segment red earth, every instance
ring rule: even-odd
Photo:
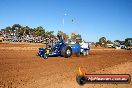
[[[78,72],[78,67],[83,67],[87,69],[87,73],[94,73],[98,72],[105,73],[110,73],[115,72],[119,74],[122,70],[125,71],[121,73],[125,73],[130,74],[132,75],[130,72],[132,72],[132,68],[130,68],[130,63],[132,62],[132,51],[128,50],[124,50],[104,49],[92,49],[90,55],[86,56],[74,57],[67,58],[61,57],[49,57],[48,59],[44,59],[36,56],[37,50],[39,47],[43,47],[43,45],[41,44],[27,44],[21,43],[23,44],[16,43],[18,44],[12,43],[0,43],[0,88],[50,88],[81,88],[79,87],[88,88],[95,88],[102,87],[100,83],[100,86],[96,86],[96,84],[91,85],[87,84],[83,86],[78,85],[76,81],[76,75]],[[131,84],[129,84],[121,86],[123,84],[119,84],[119,87],[120,88],[132,87],[132,86],[127,86]],[[111,88],[108,84],[107,87],[104,83],[104,88]],[[115,71],[111,70],[107,70],[111,68],[115,69],[119,69]],[[118,85],[114,85],[113,87],[118,87]],[[122,67],[125,65],[121,65],[126,64],[125,67]],[[119,68],[114,68],[116,66]],[[125,63],[129,63],[129,64],[127,64]]]

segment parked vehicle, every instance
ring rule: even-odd
[[[4,37],[0,31],[0,42],[3,42],[4,38]]]
[[[107,44],[108,49],[109,48],[113,48],[114,44]]]
[[[132,38],[129,38],[125,39],[125,45],[127,50],[132,50]]]
[[[117,42],[118,41],[114,42],[114,48],[119,49],[126,49],[125,41],[119,41]]]

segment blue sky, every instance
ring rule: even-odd
[[[4,28],[7,26],[11,26],[16,23],[26,26],[33,27],[42,26],[48,31],[52,30],[56,33],[60,30],[66,32],[64,33],[70,34],[73,32],[81,34],[83,39],[87,41],[98,41],[99,38],[103,36],[112,41],[116,39],[123,40],[128,37],[132,37],[132,0],[0,0],[0,29]],[[73,23],[72,21],[73,18]]]

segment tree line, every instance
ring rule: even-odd
[[[125,45],[128,46],[132,45],[132,38],[127,38],[123,41],[119,40],[115,40],[112,42],[111,40],[107,40],[106,37],[101,37],[100,39],[99,37],[99,42],[96,42],[96,44],[98,44],[103,47],[107,47],[107,44],[113,44],[115,46]]]
[[[36,37],[40,36],[46,38],[55,38],[56,35],[54,35],[54,31],[46,31],[46,29],[41,26],[35,27],[37,28],[32,28],[27,26],[23,26],[19,24],[14,24],[13,26],[9,26],[3,29],[0,30],[5,34],[8,34],[10,36],[16,36],[21,38],[22,37],[28,35],[33,35],[31,36]],[[57,31],[59,32],[57,34],[61,36],[63,36],[64,39],[68,39],[75,40],[76,36],[77,37],[81,38],[81,35],[79,34],[71,33],[71,36],[70,36],[67,34],[61,31]]]

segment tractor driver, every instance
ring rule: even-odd
[[[63,42],[62,35],[61,37],[58,33],[57,37],[57,41],[58,43],[62,43]]]

